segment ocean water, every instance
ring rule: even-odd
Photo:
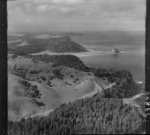
[[[85,57],[81,57],[81,58],[84,62],[86,64],[90,66],[103,67],[109,67],[128,70],[132,73],[133,77],[136,82],[143,81],[144,84],[145,80],[145,36],[144,32],[100,32],[94,33],[90,32],[92,33],[85,33],[81,35],[77,36],[72,36],[72,40],[76,41],[88,49],[92,50],[96,52],[100,52],[101,53],[90,55]],[[116,48],[122,53],[115,56],[112,52],[112,48],[113,49]]]

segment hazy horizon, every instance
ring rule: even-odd
[[[91,33],[96,34],[96,33],[101,34],[107,32],[111,32],[109,33],[113,32],[117,32],[120,33],[118,32],[123,33],[132,33],[137,34],[135,33],[141,34],[145,34],[145,31],[143,30],[135,30],[131,31],[119,30],[121,31],[113,30],[107,30],[103,31],[32,31],[24,32],[26,31],[13,32],[9,32],[8,30],[8,35],[19,34],[24,34],[22,35],[27,34],[65,34],[69,33],[78,34],[87,34],[85,33],[89,34],[87,33],[91,34],[89,33],[93,34]]]

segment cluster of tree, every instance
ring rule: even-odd
[[[29,73],[32,74],[39,74],[40,72],[41,71],[34,70],[30,70]]]
[[[86,49],[77,43],[73,41],[72,41],[70,37],[59,37],[51,39],[51,38],[46,39],[42,39],[34,38],[34,37],[30,35],[27,35],[19,39],[22,39],[28,43],[30,45],[22,46],[17,46],[18,43],[10,43],[12,44],[8,47],[17,51],[23,52],[27,54],[34,53],[38,53],[42,51],[49,50],[53,52],[58,52],[62,53],[67,52],[83,52],[87,51]],[[20,42],[22,42],[21,40]]]
[[[24,90],[24,96],[30,97],[33,98],[40,98],[41,96],[40,92],[39,91],[37,86],[35,85],[33,85],[28,82],[23,80],[19,80],[19,84],[20,82],[24,87],[25,92]]]
[[[70,52],[85,52],[87,51],[84,47],[73,41],[71,39],[69,36],[62,36],[64,37],[60,37],[54,38],[50,40],[49,39],[49,43],[47,47],[47,50],[51,50],[53,52],[58,52],[63,53],[67,52],[65,53]]]
[[[116,85],[113,86],[113,87],[106,89],[103,91],[105,99],[106,98],[129,98],[133,96],[139,92],[137,91],[141,88],[132,80],[123,79],[119,79],[116,81]]]
[[[29,45],[23,46],[17,46],[14,48],[12,48],[16,51],[18,51],[23,52],[27,54],[34,53],[38,53],[42,51],[45,51],[46,45],[49,43],[43,40],[38,40],[40,39],[36,40],[32,40],[34,41],[30,40],[27,41]]]
[[[20,37],[13,35],[8,35],[7,39],[8,37],[8,41],[12,41],[20,39],[18,38]]]
[[[18,51],[18,52],[13,49],[8,48],[8,54],[13,54],[12,58],[15,58],[19,55],[24,56],[28,55],[26,53]]]
[[[98,77],[105,78],[107,78],[110,83],[114,83],[115,81],[115,85],[112,87],[104,90],[103,92],[103,96],[106,98],[127,98],[131,97],[136,94],[138,93],[138,89],[140,89],[140,88],[134,81],[130,72],[126,70],[121,70],[105,69],[96,69],[94,70],[93,71],[94,75]]]
[[[145,118],[136,107],[134,107],[124,104],[122,99],[105,98],[101,98],[99,94],[96,95],[90,98],[81,99],[71,103],[65,104],[63,104],[58,107],[52,112],[47,116],[43,117],[38,117],[38,116],[33,118],[23,119],[21,121],[17,122],[13,122],[9,121],[8,124],[8,134],[11,135],[54,135],[61,134],[59,135],[76,134],[134,134],[143,132],[144,129],[145,131]]]
[[[17,52],[21,52],[27,54],[34,53],[38,53],[42,51],[45,51],[46,47],[48,44],[48,40],[41,39],[37,39],[30,37],[31,38],[27,37],[22,37],[22,39],[21,37],[22,41],[14,43],[10,43],[12,44],[8,46],[8,49],[12,49],[16,51]],[[30,45],[21,46],[17,46],[18,44],[23,42],[24,41],[26,42]]]
[[[124,79],[122,78],[132,79],[132,75],[129,71],[125,70],[121,70],[109,69],[100,68],[96,69],[97,68],[93,69],[92,70],[95,76],[100,77],[107,77],[109,82],[116,82],[117,79]]]
[[[61,72],[61,69],[59,68],[57,68],[53,70],[54,75],[57,79],[58,78],[62,80],[64,76]]]
[[[16,47],[18,45],[22,43],[24,41],[19,40],[18,41],[9,43],[8,41],[8,46],[11,50],[12,47],[12,49]]]
[[[46,54],[42,55],[32,55],[28,56],[28,57],[36,59],[42,61],[46,63],[53,63],[53,66],[57,67],[58,66],[62,66],[60,65],[67,67],[73,68],[83,71],[88,71],[89,69],[89,68],[85,66],[83,62],[77,57],[72,55],[51,55]]]

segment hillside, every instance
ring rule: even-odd
[[[78,57],[70,55],[24,55],[10,49],[14,54],[8,56],[8,111],[9,127],[8,129],[9,135],[22,134],[34,134],[38,132],[40,135],[47,134],[87,133],[92,134],[96,133],[100,134],[109,133],[117,134],[121,133],[125,134],[142,132],[145,119],[141,110],[143,111],[143,97],[141,101],[141,96],[133,96],[138,93],[138,86],[134,81],[130,72],[125,70],[116,70],[90,67],[86,67],[82,61]],[[28,130],[24,130],[24,126],[28,127]],[[20,131],[21,127],[23,131]]]
[[[95,91],[95,87],[94,78],[93,74],[89,72],[85,72],[74,68],[70,66],[67,67],[67,62],[62,65],[56,65],[54,67],[53,62],[48,62],[46,63],[37,59],[26,56],[14,56],[14,55],[9,57],[8,62],[8,82],[9,88],[8,92],[9,94],[8,98],[11,102],[10,101],[9,119],[13,120],[17,120],[23,117],[37,114],[41,113],[58,106],[63,103],[66,103],[70,101],[74,101],[79,98],[80,98],[86,94],[84,93],[89,93]],[[32,110],[31,108],[26,106],[27,105],[32,106]]]
[[[32,135],[38,133],[41,135],[47,134],[51,134],[55,135],[58,134],[62,135],[71,134],[135,134],[142,133],[145,129],[145,119],[143,115],[139,112],[138,108],[130,106],[130,105],[123,104],[123,103],[122,99],[110,99],[104,98],[106,99],[100,98],[98,94],[97,96],[92,97],[79,100],[78,100],[72,103],[64,104],[57,108],[47,116],[45,117],[37,117],[25,119],[23,119],[19,122],[9,122],[8,125],[8,134],[10,135],[14,135],[19,133],[22,134],[28,134]],[[29,130],[24,130],[27,128]]]
[[[143,113],[145,113],[145,94],[143,93],[139,94],[138,94],[134,96],[131,98],[124,98],[123,101],[125,104],[129,104],[129,105],[138,107],[141,111]]]
[[[46,54],[42,55],[28,55],[28,58],[31,58],[36,59],[40,61],[42,61],[46,63],[52,63],[54,67],[55,65],[56,67],[61,65],[67,67],[73,68],[84,71],[88,71],[90,69],[86,66],[85,66],[83,62],[77,57],[73,55],[49,55]]]
[[[82,46],[75,42],[71,40],[71,38],[67,36],[61,37],[50,38],[44,39],[35,38],[33,35],[25,35],[25,36],[17,38],[13,41],[9,41],[8,46],[9,49],[13,49],[13,50],[21,52],[28,54],[33,53],[38,53],[44,51],[48,51],[48,50],[52,52],[62,53],[77,52],[86,52],[87,50]]]
[[[91,96],[99,92],[101,93],[101,98],[127,98],[131,97],[136,93],[137,87],[134,82],[131,75],[128,71],[124,71],[120,70],[121,71],[88,68],[84,64],[78,57],[70,55],[53,55],[55,56],[47,55],[20,55],[16,54],[9,57],[8,62],[8,82],[11,93],[9,99],[12,99],[13,96],[17,98],[13,98],[14,102],[13,106],[16,107],[11,109],[16,112],[13,115],[13,119],[16,114],[16,119],[20,119],[22,117],[29,115],[41,113],[48,110],[58,106],[63,103],[66,103],[70,101],[74,101],[83,97]],[[27,106],[26,109],[21,109],[29,100],[32,106],[36,105],[38,109],[35,109],[31,110]],[[18,97],[20,102],[24,102],[20,105],[15,104]],[[23,110],[29,113],[21,113]]]

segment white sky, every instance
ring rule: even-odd
[[[16,0],[14,1],[8,1],[8,32],[23,32],[46,31],[98,31],[113,30],[118,31],[116,30],[131,31],[144,31],[145,29],[146,0]]]

